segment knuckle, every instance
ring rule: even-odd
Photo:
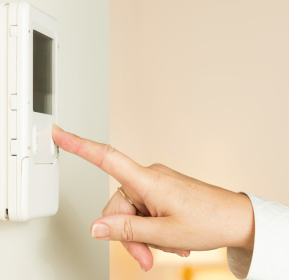
[[[112,153],[116,150],[109,144],[104,144],[106,151],[106,153],[107,155]]]
[[[148,185],[151,187],[143,189],[143,198],[146,199],[146,198],[152,190],[157,190],[161,182],[164,168],[167,168],[163,165],[158,163],[155,163],[148,167],[147,166],[149,173],[149,180]]]
[[[111,145],[107,144],[102,144],[101,150],[102,149],[101,155],[99,163],[99,167],[101,167],[103,164],[106,158],[112,154],[116,151]]]
[[[162,164],[158,163],[155,163],[149,166],[150,169],[159,170],[160,170],[166,167]]]
[[[133,241],[134,238],[132,226],[131,218],[126,218],[123,226],[121,232],[121,236],[122,240],[127,241]]]
[[[159,185],[161,178],[161,172],[158,171],[158,170],[154,170],[156,171],[152,173],[151,180],[152,185],[156,187]]]

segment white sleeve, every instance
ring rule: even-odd
[[[228,248],[227,253],[228,263],[231,271],[238,279],[257,280],[289,280],[289,207],[273,201],[250,194],[246,194],[250,199],[253,205],[255,220],[255,234],[254,249],[253,251],[240,248]]]

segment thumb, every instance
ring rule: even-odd
[[[168,222],[166,217],[142,217],[134,215],[117,214],[113,215],[107,216],[97,219],[92,225],[91,228],[91,235],[95,238],[101,240],[106,240],[131,241],[144,243],[155,244],[161,246],[169,246],[169,238],[171,230],[169,230],[170,224],[172,224]],[[167,234],[167,237],[159,232]]]

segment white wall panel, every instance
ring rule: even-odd
[[[92,239],[90,235],[90,225],[99,216],[109,197],[109,180],[108,176],[90,164],[77,157],[61,151],[60,156],[60,204],[59,211],[56,216],[19,223],[0,222],[0,260],[1,264],[0,279],[11,280],[67,280],[94,279],[109,280],[109,257],[108,242],[102,242]],[[60,124],[63,129],[93,140],[107,143],[109,139],[109,0],[84,0],[80,1],[56,0],[31,0],[30,3],[54,17],[59,21],[60,31],[60,68],[59,74],[60,110]]]

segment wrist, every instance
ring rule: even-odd
[[[255,232],[255,225],[254,212],[252,204],[250,199],[247,195],[243,193],[239,193],[238,196],[239,196],[239,200],[238,207],[239,205],[238,215],[237,219],[238,223],[237,227],[240,232],[239,238],[240,239],[236,241],[236,246],[234,247],[241,247],[246,249],[253,250],[254,246]]]

